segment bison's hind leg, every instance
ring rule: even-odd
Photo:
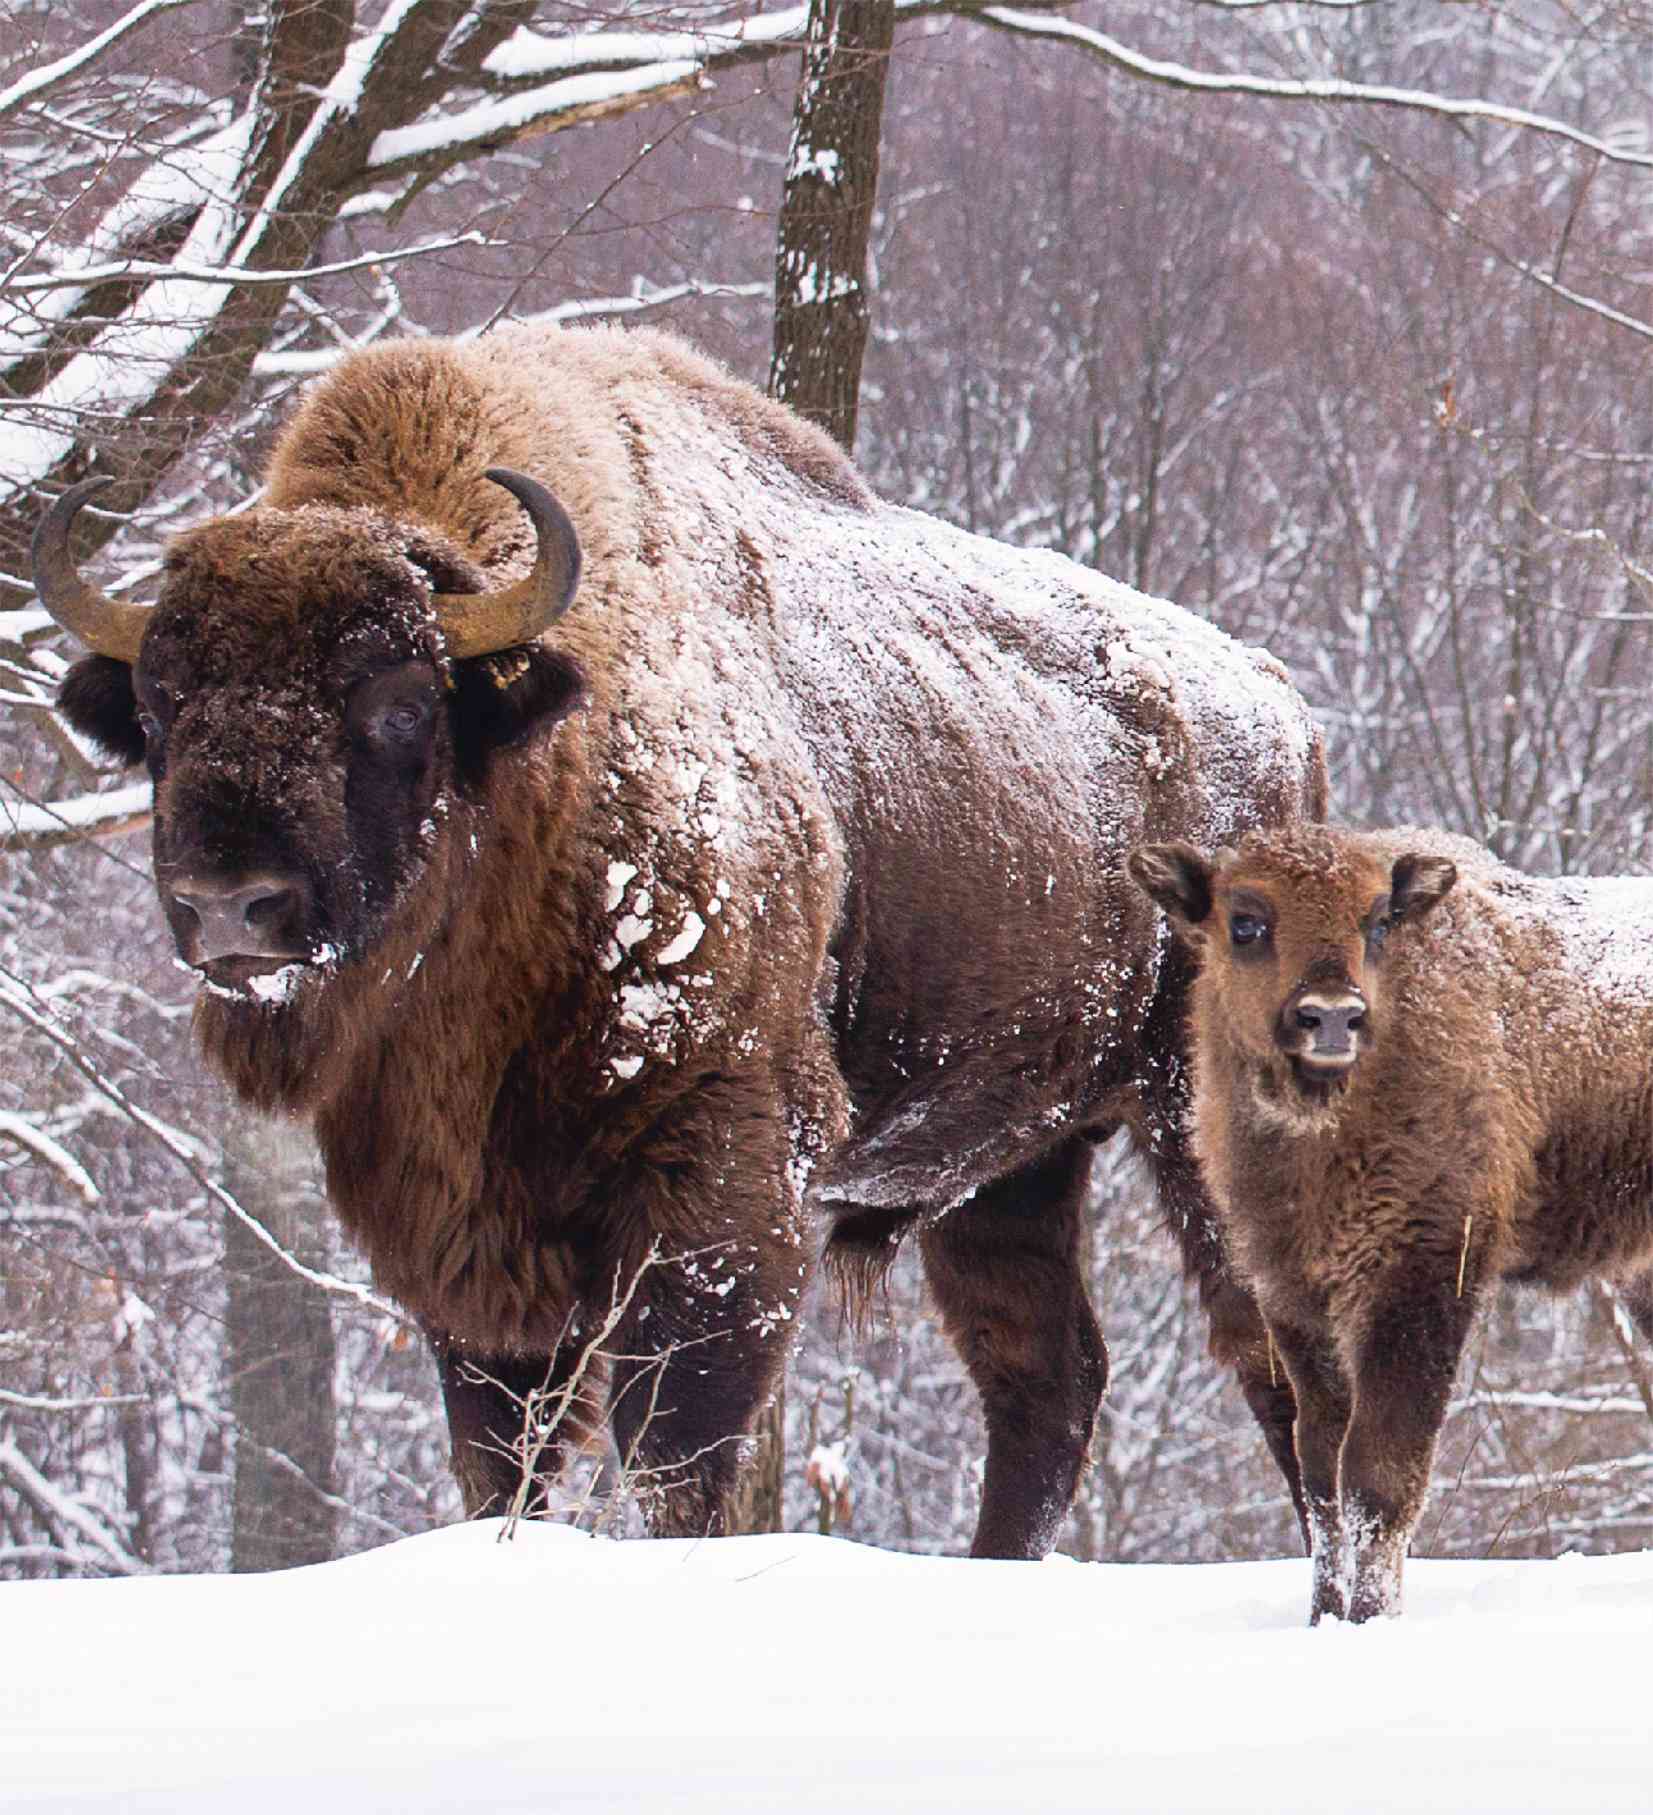
[[[1014,1175],[996,1182],[922,1230],[921,1244],[927,1278],[946,1328],[981,1394],[988,1440],[983,1499],[971,1554],[985,1557],[1038,1558],[1053,1545],[1084,1468],[1108,1374],[1107,1350],[1091,1307],[1080,1263],[1083,1213],[1092,1156],[1090,1143],[1076,1138]]]

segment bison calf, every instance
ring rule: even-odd
[[[1653,1122],[1648,1055],[1653,1043],[1653,880],[1537,880],[1504,868],[1478,846],[1443,832],[1358,832],[1307,827],[1252,835],[1212,857],[1179,843],[1138,848],[1128,867],[1199,959],[1190,1015],[1195,1078],[1194,1140],[1238,1273],[1252,1285],[1297,1398],[1296,1446],[1309,1507],[1313,1556],[1311,1620],[1399,1612],[1404,1554],[1417,1521],[1461,1349],[1479,1301],[1503,1278],[1564,1290],[1595,1276],[1621,1281],[1640,1330],[1653,1337],[1653,1302],[1638,1275],[1653,1261]]]

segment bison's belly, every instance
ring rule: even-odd
[[[1105,1119],[1106,1081],[1120,1070],[1120,1052],[1077,1024],[1037,1040],[1017,1036],[1012,1022],[986,1049],[953,1048],[934,1051],[923,1065],[903,1064],[886,1049],[874,1061],[851,1053],[845,1070],[853,1102],[849,1137],[816,1175],[817,1194],[825,1200],[894,1209],[938,1209],[961,1203],[983,1185],[1027,1164],[1065,1135],[1083,1131]]]

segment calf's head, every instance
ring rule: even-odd
[[[1193,1011],[1197,1037],[1219,1037],[1242,1055],[1273,1107],[1311,1111],[1328,1105],[1385,1034],[1385,952],[1395,931],[1422,920],[1452,888],[1458,874],[1451,861],[1415,851],[1388,861],[1362,842],[1318,827],[1299,827],[1276,834],[1250,834],[1238,847],[1209,857],[1185,843],[1141,846],[1128,858],[1129,871],[1195,953],[1200,966]]]
[[[127,763],[146,762],[155,783],[154,858],[159,896],[181,957],[221,990],[272,1005],[288,997],[270,978],[360,954],[426,868],[453,796],[480,784],[494,753],[568,713],[581,699],[583,680],[575,663],[533,641],[571,604],[581,566],[576,534],[551,493],[524,476],[496,468],[487,475],[519,499],[538,539],[533,572],[511,588],[480,592],[478,571],[441,535],[358,507],[259,508],[199,525],[171,544],[159,601],[144,608],[107,599],[79,578],[67,551],[70,522],[99,480],[69,490],[37,529],[35,583],[47,610],[92,649],[65,677],[59,706],[72,726]]]

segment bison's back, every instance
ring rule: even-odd
[[[1279,667],[1177,608],[1140,596],[1048,552],[1014,550],[913,513],[883,506],[851,531],[827,513],[775,525],[768,584],[779,601],[775,659],[789,706],[814,754],[846,838],[849,887],[836,955],[841,966],[834,1012],[841,1063],[858,1111],[854,1143],[841,1156],[828,1189],[853,1200],[893,1206],[953,1199],[1069,1128],[1107,1117],[1109,1095],[1141,1064],[1137,1040],[1156,985],[1159,951],[1154,913],[1123,875],[1123,855],[1143,839],[1182,837],[1209,845],[1229,842],[1247,827],[1324,810],[1318,736]]]

